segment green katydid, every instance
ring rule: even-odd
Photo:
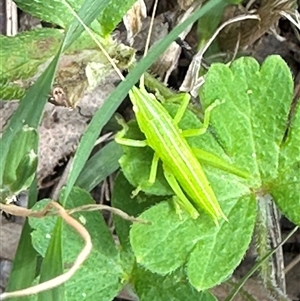
[[[220,206],[208,180],[197,157],[208,157],[204,160],[219,168],[246,178],[248,174],[238,169],[214,155],[201,150],[194,150],[190,147],[185,138],[187,137],[204,134],[209,125],[210,112],[223,101],[217,100],[206,109],[203,128],[183,131],[177,126],[187,108],[190,98],[189,94],[183,94],[181,105],[174,119],[172,118],[162,104],[157,100],[153,94],[148,93],[144,87],[142,77],[140,83],[140,89],[134,86],[129,93],[139,128],[144,134],[147,139],[140,141],[124,138],[128,126],[122,121],[119,123],[123,125],[123,130],[116,135],[115,140],[120,144],[137,147],[141,147],[150,146],[154,152],[148,183],[152,185],[155,181],[159,159],[163,164],[164,176],[172,189],[181,208],[189,213],[193,219],[199,216],[199,209],[202,209],[212,217],[217,225],[220,218],[227,219]],[[124,78],[112,60],[90,30],[78,19],[106,56],[123,81]],[[145,49],[147,50],[150,39],[150,34],[148,37]],[[152,21],[155,13],[155,7],[153,10]],[[135,191],[139,191],[142,187],[138,187]]]
[[[129,94],[137,122],[140,129],[147,139],[143,140],[135,140],[123,138],[128,128],[124,122],[120,122],[124,129],[116,135],[115,140],[119,143],[127,146],[142,147],[148,146],[155,150],[148,182],[149,186],[155,182],[157,167],[160,159],[163,164],[163,171],[166,179],[173,191],[180,207],[188,212],[192,218],[197,218],[199,215],[198,209],[201,208],[212,217],[217,225],[219,217],[227,219],[223,212],[197,157],[206,157],[206,161],[219,168],[235,174],[242,177],[248,177],[247,173],[238,169],[214,155],[205,151],[191,148],[184,138],[203,134],[209,125],[210,112],[222,102],[217,100],[206,109],[203,127],[199,129],[194,129],[183,131],[177,126],[189,104],[190,97],[187,93],[182,95],[182,102],[174,119],[169,114],[160,102],[151,94],[146,91],[144,87],[139,88],[133,87]],[[141,189],[138,186],[137,191]]]
[[[129,93],[136,119],[139,127],[145,136],[146,140],[140,141],[124,138],[127,128],[125,122],[120,122],[123,126],[123,130],[116,135],[115,139],[118,143],[129,146],[140,147],[149,146],[154,152],[148,183],[151,186],[155,181],[159,159],[162,161],[164,175],[166,179],[173,191],[180,207],[188,212],[192,218],[197,218],[199,215],[198,209],[201,208],[212,217],[216,224],[218,224],[218,219],[222,217],[227,220],[223,212],[199,161],[196,156],[207,156],[214,165],[243,177],[247,177],[246,173],[234,167],[217,157],[213,155],[200,150],[192,150],[185,139],[187,137],[204,134],[209,125],[210,111],[223,102],[217,100],[206,109],[203,128],[183,131],[177,126],[183,116],[188,106],[190,98],[189,94],[183,94],[181,105],[174,119],[169,114],[162,104],[151,94],[146,91],[142,77],[140,88],[134,86]],[[150,37],[149,35],[147,41],[145,48],[146,54]],[[143,187],[138,187],[134,193],[138,192]],[[154,9],[152,18],[154,16],[155,7]],[[151,24],[149,31],[151,33]]]

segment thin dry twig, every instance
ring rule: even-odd
[[[67,211],[69,214],[73,214],[77,212],[84,211],[106,210],[121,217],[126,220],[128,220],[132,222],[135,222],[145,224],[149,224],[149,222],[144,220],[133,217],[128,215],[128,214],[117,208],[111,207],[106,205],[98,204],[88,204],[90,205],[85,205],[71,209]]]
[[[65,209],[56,202],[51,202],[49,205],[57,210],[58,213],[64,220],[67,223],[76,230],[79,235],[84,239],[85,245],[81,252],[80,252],[73,265],[68,271],[61,275],[50,280],[28,288],[13,292],[7,292],[0,295],[0,300],[4,300],[8,298],[26,296],[36,294],[50,289],[58,286],[64,283],[70,279],[80,267],[89,255],[92,249],[92,243],[90,235],[83,225],[75,219],[69,215]]]
[[[45,216],[47,211],[49,211],[49,209],[47,205],[42,211],[34,211],[30,209],[29,209],[14,205],[15,204],[4,204],[0,203],[0,209],[1,213],[2,211],[6,213],[14,216],[27,217],[32,217],[41,218]]]
[[[11,204],[4,204],[0,203],[0,211],[3,211],[11,215],[25,217],[32,217],[41,218],[45,216],[61,215],[61,211],[52,210],[55,206],[52,204],[59,204],[53,201],[52,200],[42,211],[36,211]],[[87,205],[80,206],[69,210],[63,210],[69,215],[73,214],[77,212],[86,211],[107,210],[119,216],[128,221],[140,223],[145,224],[149,224],[149,222],[141,219],[130,216],[126,213],[120,209],[100,204],[91,204]]]
[[[194,97],[198,95],[197,91],[199,87],[199,73],[201,66],[202,59],[204,54],[215,39],[222,30],[227,26],[231,24],[236,22],[240,22],[244,20],[251,19],[259,20],[259,16],[255,15],[242,15],[235,17],[225,22],[219,27],[217,29],[210,39],[207,42],[201,49],[194,57],[189,67],[185,78],[179,90],[185,92],[191,92],[191,93]],[[203,81],[200,82],[203,83]]]

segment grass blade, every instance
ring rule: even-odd
[[[90,192],[96,186],[108,176],[118,169],[119,165],[118,161],[122,154],[122,149],[120,145],[113,141],[105,146],[93,156],[88,160],[83,170],[80,174],[76,182],[76,186],[78,186]]]
[[[37,258],[37,253],[33,247],[31,243],[31,228],[28,223],[28,220],[26,219],[22,232],[17,251],[14,259],[12,271],[11,270],[9,281],[6,290],[10,292],[13,291],[18,290],[29,287],[33,282],[36,276]],[[36,201],[37,197],[37,189],[36,178],[32,184],[29,190],[29,202],[28,206],[30,209]],[[21,301],[29,301],[29,296],[18,299]]]

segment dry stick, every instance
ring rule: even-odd
[[[89,233],[82,224],[75,219],[70,216],[62,206],[55,202],[51,202],[50,205],[58,210],[59,215],[64,219],[66,223],[67,223],[76,230],[85,241],[85,245],[81,252],[80,252],[73,265],[67,272],[61,275],[50,280],[34,286],[28,288],[13,292],[7,292],[0,295],[0,300],[4,300],[8,298],[15,297],[19,297],[31,295],[39,293],[50,289],[56,287],[69,280],[75,273],[80,267],[89,255],[92,249],[92,245],[91,238]]]
[[[40,218],[44,216],[47,210],[47,207],[45,207],[45,209],[41,211],[33,211],[30,209],[25,208],[11,204],[4,204],[0,203],[0,209],[1,213],[3,211],[11,215],[23,217],[35,217]]]
[[[179,90],[185,92],[191,92],[192,95],[195,96],[194,89],[196,88],[200,70],[201,64],[202,59],[204,54],[210,46],[220,32],[227,26],[235,22],[239,22],[244,20],[251,19],[259,20],[259,16],[255,15],[242,15],[233,18],[225,22],[217,29],[213,35],[208,41],[194,57],[189,67],[185,78]]]
[[[18,32],[18,18],[17,7],[15,3],[11,0],[5,0],[4,7],[5,5],[6,11],[6,35],[9,36],[15,36]]]
[[[63,173],[58,182],[55,186],[50,195],[50,198],[54,200],[56,200],[59,198],[59,194],[62,188],[66,183],[69,175],[69,172],[73,163],[73,157],[71,157],[68,162],[67,165],[64,170]]]
[[[157,8],[158,2],[158,0],[155,0],[153,9],[151,17],[151,20],[147,37],[145,46],[144,55],[142,56],[146,57],[150,44],[151,36],[152,30],[153,32],[154,19]],[[143,75],[140,79],[140,84],[143,88],[144,84],[144,77]]]
[[[94,144],[94,147],[97,146],[97,145],[109,140],[109,139],[114,137],[113,134],[113,132],[108,132],[110,133],[107,133],[98,138]]]
[[[291,15],[284,11],[282,11],[281,10],[280,15],[284,17],[288,20],[300,31],[300,25],[298,21],[299,20],[295,21],[295,20]]]
[[[42,211],[36,211],[11,204],[4,204],[0,203],[0,211],[3,211],[14,216],[29,217],[41,218],[47,215],[48,216],[61,215],[59,211],[51,211],[52,207],[57,207],[52,205],[57,203],[52,200]],[[140,223],[145,224],[149,224],[149,222],[141,219],[130,216],[121,210],[117,208],[111,207],[106,205],[96,204],[91,204],[87,205],[80,206],[69,210],[63,210],[70,215],[77,212],[84,211],[106,210],[111,212],[119,216],[128,221]]]
[[[106,210],[111,212],[121,217],[126,220],[133,222],[135,222],[145,224],[149,224],[149,222],[141,219],[130,216],[121,210],[117,208],[111,207],[106,205],[98,204],[88,204],[90,205],[85,205],[81,206],[68,210],[67,209],[68,214],[73,214],[80,211],[89,211],[102,210]]]

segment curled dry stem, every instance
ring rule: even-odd
[[[52,210],[57,208],[58,202],[51,201],[43,210],[36,211],[11,204],[4,204],[0,203],[0,211],[3,211],[11,215],[25,217],[32,217],[41,218],[45,216],[61,215],[60,210]],[[106,210],[111,212],[115,214],[128,221],[140,223],[144,224],[148,224],[149,222],[129,215],[120,209],[111,207],[106,205],[96,204],[88,204],[90,205],[85,205],[77,207],[72,209],[66,210],[64,209],[65,212],[70,215],[81,211],[85,211]]]
[[[68,213],[71,214],[81,211],[89,211],[102,210],[106,210],[112,212],[112,213],[117,215],[124,219],[129,221],[134,222],[145,224],[149,224],[149,222],[141,219],[130,216],[128,214],[121,210],[117,208],[111,207],[106,205],[96,204],[88,204],[90,205],[85,205],[68,210]]]
[[[80,252],[73,265],[68,271],[61,275],[50,280],[28,288],[17,291],[11,292],[6,292],[0,295],[0,300],[4,300],[8,298],[26,296],[36,294],[53,288],[58,286],[67,281],[71,278],[80,267],[89,255],[92,249],[92,243],[90,235],[83,225],[74,218],[70,216],[68,212],[60,205],[56,202],[52,201],[41,213],[45,213],[45,209],[55,208],[58,214],[63,218],[65,222],[75,229],[75,231],[85,240],[85,245],[81,252]],[[25,209],[32,212],[31,210]]]

